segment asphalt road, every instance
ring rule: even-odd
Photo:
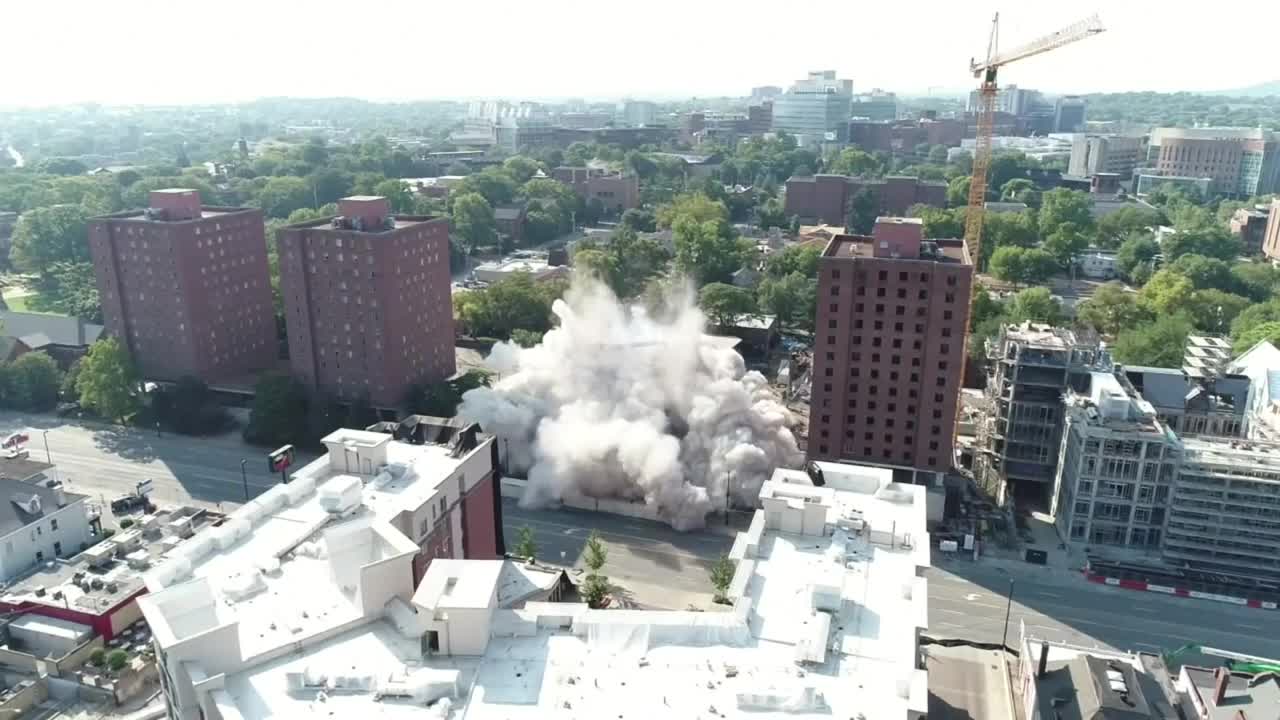
[[[1226,604],[1131,591],[1089,583],[1077,574],[1029,566],[1023,571],[1011,572],[1000,566],[952,559],[929,571],[929,635],[999,643],[1003,632],[1006,608],[1010,608],[1009,646],[1018,647],[1019,622],[1025,622],[1030,635],[1087,646],[1099,645],[1118,649],[1154,652],[1174,649],[1190,643],[1268,657],[1280,657],[1280,615],[1275,611],[1245,608]],[[1191,656],[1185,659],[1217,665],[1222,661]],[[1011,606],[1007,601],[1011,577],[1013,581],[1013,598]]]
[[[1010,576],[1016,580],[1010,618],[1010,645],[1015,645],[1020,620],[1038,635],[1079,644],[1152,651],[1194,643],[1268,657],[1280,657],[1280,613],[1218,603],[1129,591],[1087,583],[1079,575],[1014,564],[1009,569],[987,561],[941,560],[927,575],[930,589],[930,635],[997,643],[1001,640]],[[72,491],[87,494],[102,502],[129,491],[142,479],[153,479],[154,497],[161,505],[239,503],[245,499],[239,460],[245,458],[249,492],[253,496],[279,481],[267,472],[264,450],[244,444],[236,435],[200,439],[108,426],[91,426],[48,416],[0,412],[0,435],[23,429],[31,434],[31,460],[44,460],[44,430],[59,475]],[[572,510],[522,510],[511,501],[503,502],[507,544],[514,545],[520,527],[532,528],[541,561],[580,568],[582,547],[590,530],[599,530],[610,552],[605,572],[619,586],[621,601],[648,607],[683,609],[691,605],[706,607],[710,599],[709,565],[731,547],[731,533],[724,528],[696,533],[679,533],[659,523]]]

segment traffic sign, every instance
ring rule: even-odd
[[[149,478],[137,483],[136,488],[136,494],[141,497],[144,497],[150,493],[153,489],[153,480]]]

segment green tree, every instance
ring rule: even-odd
[[[1236,286],[1236,281],[1228,264],[1221,260],[1193,254],[1188,254],[1180,257],[1168,267],[1188,278],[1196,289],[1200,290],[1204,289],[1233,290]]]
[[[1080,303],[1076,309],[1076,318],[1082,323],[1091,327],[1102,334],[1114,337],[1149,320],[1150,315],[1139,306],[1135,294],[1130,292],[1119,282],[1110,282],[1099,287],[1090,298]]]
[[[1157,227],[1166,224],[1167,220],[1160,211],[1141,206],[1124,207],[1099,218],[1097,222],[1097,246],[1105,248],[1116,248],[1134,233],[1144,234],[1148,233],[1147,228]]]
[[[1193,291],[1187,313],[1197,329],[1209,333],[1218,334],[1228,332],[1234,319],[1251,304],[1247,298],[1214,288],[1209,288]]]
[[[450,192],[450,200],[456,203],[456,199],[470,193],[478,193],[493,207],[510,204],[515,198],[518,186],[514,178],[504,169],[489,168],[479,173],[469,175],[457,184]]]
[[[641,208],[634,208],[625,211],[622,215],[620,221],[620,226],[626,228],[630,228],[636,232],[653,232],[657,229],[656,224],[656,218],[653,212],[649,210]]]
[[[1046,281],[1056,272],[1058,264],[1057,259],[1047,251],[1036,248],[1007,247],[996,247],[988,266],[989,272],[998,279],[1017,284],[1038,284]]]
[[[543,333],[551,328],[552,317],[551,306],[562,295],[566,285],[556,281],[536,281],[527,273],[516,273],[512,276],[485,287],[454,295],[455,315],[461,328],[475,337],[510,338],[513,331],[518,328]]]
[[[1122,278],[1133,281],[1143,267],[1150,269],[1153,259],[1160,251],[1160,245],[1149,235],[1134,234],[1129,236],[1120,246],[1116,255],[1116,268]]]
[[[586,576],[581,587],[581,594],[591,608],[602,608],[611,588],[607,576],[593,573]]]
[[[1157,316],[1170,315],[1188,308],[1194,288],[1190,280],[1176,271],[1169,268],[1164,268],[1154,274],[1139,293],[1139,303],[1150,312]]]
[[[1242,351],[1239,347],[1241,337],[1259,325],[1271,322],[1280,322],[1280,297],[1264,303],[1254,305],[1247,308],[1237,315],[1232,324],[1231,334],[1237,345],[1237,349]]]
[[[4,368],[4,378],[3,399],[6,405],[21,410],[41,412],[52,410],[57,402],[62,379],[62,374],[54,360],[44,352],[29,352],[22,355]]]
[[[1035,189],[1035,184],[1030,180],[1026,178],[1015,178],[1005,183],[1000,189],[1000,197],[1002,201],[1015,202],[1018,195],[1023,192]]]
[[[312,206],[315,198],[312,186],[305,180],[299,177],[282,176],[269,179],[257,194],[255,204],[262,209],[265,215],[270,218],[285,218],[297,209]]]
[[[45,274],[55,262],[90,262],[87,237],[87,214],[80,206],[58,205],[27,211],[21,215],[13,231],[10,258],[15,267],[23,271]]]
[[[659,208],[656,214],[656,221],[659,228],[673,228],[680,219],[697,223],[714,222],[729,222],[729,213],[724,203],[714,200],[701,193],[686,193],[675,197],[671,202]]]
[[[407,213],[413,210],[415,198],[404,181],[399,179],[388,179],[375,185],[373,194],[387,198],[393,213]]]
[[[58,262],[51,265],[38,281],[39,294],[28,298],[28,305],[31,310],[61,314],[82,318],[91,322],[102,322],[102,312],[99,294],[92,264],[88,262]]]
[[[1060,302],[1053,297],[1048,288],[1040,287],[1023,289],[1016,294],[1008,304],[1007,313],[1010,323],[1020,323],[1029,321],[1054,325],[1060,324],[1064,317]]]
[[[128,352],[117,338],[110,337],[96,341],[81,362],[76,383],[81,405],[107,418],[123,423],[139,409],[138,390],[139,378]]]
[[[848,214],[846,218],[846,232],[853,234],[868,235],[873,231],[878,212],[878,208],[874,195],[867,189],[863,188],[850,199]]]
[[[1090,239],[1075,225],[1069,222],[1060,224],[1052,233],[1045,238],[1042,248],[1053,255],[1061,267],[1066,268],[1073,264],[1075,257],[1088,248]]]
[[[408,389],[405,400],[406,408],[413,413],[442,417],[454,417],[457,413],[457,406],[461,403],[463,394],[477,388],[490,386],[491,374],[484,370],[471,369],[461,375],[447,380],[426,384],[415,384]]]
[[[735,571],[735,564],[725,555],[721,555],[712,565],[709,571],[710,578],[714,591],[714,603],[727,603],[727,592],[732,582]]]
[[[506,159],[503,164],[503,169],[519,184],[527,182],[531,179],[539,172],[540,168],[538,163],[532,159],[521,155],[517,155]]]
[[[598,573],[604,566],[607,561],[608,554],[608,550],[598,532],[593,529],[587,539],[584,549],[584,563],[592,573]]]
[[[227,412],[217,401],[212,392],[204,382],[197,377],[183,376],[171,387],[160,388],[152,393],[152,409],[157,419],[173,432],[189,435],[203,435],[216,434],[231,428],[232,422]]]
[[[533,347],[541,343],[545,333],[533,330],[518,328],[511,331],[511,341],[522,347],[526,348]]]
[[[787,246],[769,256],[765,265],[765,271],[767,275],[778,278],[797,273],[806,278],[816,278],[818,273],[818,262],[822,252],[820,247],[810,244],[796,244]]]
[[[948,184],[946,195],[946,200],[949,207],[956,208],[962,208],[967,206],[971,180],[971,176],[959,176],[951,180]]]
[[[755,300],[748,290],[724,283],[711,283],[702,287],[699,293],[699,305],[715,325],[732,327],[739,317],[755,312]]]
[[[907,213],[908,217],[918,217],[923,221],[924,229],[924,237],[929,238],[959,238],[964,236],[965,208],[943,209],[921,204],[910,206]],[[987,220],[993,219],[994,215],[988,215]]]
[[[1231,262],[1235,261],[1242,253],[1242,245],[1239,239],[1211,220],[1202,221],[1184,221],[1181,225],[1175,224],[1176,232],[1164,238],[1160,247],[1166,261],[1172,261],[1188,254],[1195,254]]]
[[[517,544],[513,550],[514,555],[531,561],[536,559],[537,551],[537,547],[532,529],[527,526],[523,526],[519,531]]]
[[[755,249],[751,244],[736,237],[725,220],[711,220],[700,222],[688,216],[682,216],[673,227],[676,267],[699,285],[716,282],[727,282],[735,271],[740,269]]]
[[[466,193],[456,198],[453,205],[452,223],[454,228],[467,244],[469,251],[473,253],[481,246],[486,246],[496,241],[497,236],[496,225],[493,208],[483,196],[477,193]]]
[[[832,174],[852,176],[871,177],[882,175],[885,170],[884,166],[871,154],[856,148],[846,148],[835,157],[827,168],[827,172]]]
[[[1243,353],[1262,341],[1266,341],[1280,347],[1280,321],[1271,321],[1255,325],[1238,335],[1233,344],[1234,351],[1238,354]]]
[[[306,388],[294,378],[283,374],[269,374],[261,377],[255,387],[255,394],[248,424],[243,433],[244,439],[251,444],[275,447],[286,444],[304,444],[304,434],[308,426],[309,400]]]
[[[808,277],[798,272],[793,272],[781,277],[767,276],[760,284],[757,290],[758,305],[765,311],[776,316],[779,326],[784,327],[812,328],[816,310],[817,282],[815,277]]]
[[[1043,194],[1041,207],[1039,211],[1039,223],[1041,234],[1046,237],[1051,236],[1065,225],[1072,225],[1076,232],[1088,234],[1092,231],[1095,225],[1091,212],[1092,202],[1088,193],[1061,188],[1057,188]]]
[[[350,172],[333,168],[323,168],[312,174],[308,179],[313,189],[313,200],[321,204],[335,203],[340,199],[351,194],[355,176]]]
[[[1192,329],[1192,322],[1182,315],[1158,315],[1154,321],[1119,335],[1115,344],[1114,353],[1117,360],[1127,365],[1136,365],[1173,368],[1181,367],[1186,340]]]
[[[128,655],[124,650],[116,649],[110,651],[106,656],[106,664],[109,670],[113,672],[119,672],[128,664]]]
[[[1259,303],[1264,302],[1280,291],[1280,269],[1263,262],[1239,262],[1229,268],[1233,279],[1233,285],[1239,293]]]

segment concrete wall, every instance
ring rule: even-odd
[[[34,706],[45,701],[49,696],[49,683],[42,677],[26,688],[13,694],[10,698],[0,705],[0,720],[9,720],[21,717]]]

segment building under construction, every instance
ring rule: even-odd
[[[1030,322],[1005,327],[998,338],[989,342],[987,350],[989,375],[983,403],[985,415],[978,423],[978,444],[974,468],[974,477],[1001,505],[1011,498],[1022,508],[1047,513],[1051,508],[1064,420],[1063,394],[1070,389],[1080,392],[1088,391],[1091,371],[1110,371],[1112,359],[1094,335]]]

